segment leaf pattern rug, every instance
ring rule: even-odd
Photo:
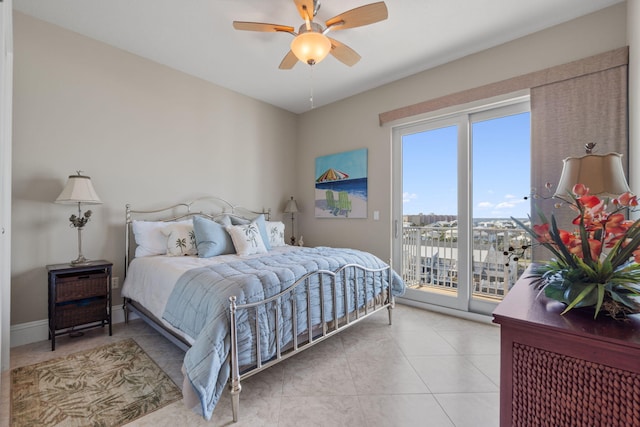
[[[138,345],[132,338],[119,342],[32,365],[13,369],[11,373],[11,426],[120,426],[182,398],[182,392],[172,381]]]

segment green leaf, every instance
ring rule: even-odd
[[[584,210],[582,206],[578,204],[580,211],[580,219],[579,230],[581,242],[582,255],[583,259],[586,263],[590,263],[594,261],[591,256],[591,249],[589,243],[589,237],[584,224],[584,216],[583,214]]]
[[[594,315],[594,319],[595,319],[600,311],[601,308],[604,300],[605,292],[605,286],[602,284],[598,284],[597,287],[597,294],[598,292],[597,298],[597,302],[595,311]]]
[[[589,284],[585,286],[585,287],[578,295],[573,301],[571,301],[567,307],[561,314],[562,315],[568,312],[583,300],[595,289],[597,285],[595,284]]]
[[[575,257],[570,253],[560,238],[560,233],[554,216],[552,214],[551,221],[552,230],[550,234],[554,242],[557,246],[559,250],[562,254],[560,257],[569,265],[574,268],[578,268],[575,261]]]
[[[612,259],[612,264],[614,268],[626,262],[631,258],[633,253],[640,245],[640,219],[637,219],[630,227],[627,231],[626,237],[630,239],[623,248],[619,250],[622,245],[624,238],[617,242],[612,251],[617,254]]]
[[[544,287],[545,296],[546,296],[557,301],[564,302],[565,300],[565,289],[554,284],[549,284]]]

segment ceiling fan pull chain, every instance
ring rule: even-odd
[[[314,67],[312,66],[308,68],[310,68],[310,109],[314,109],[314,102],[313,95],[314,97],[313,88],[313,82],[314,84],[313,77],[313,71]]]

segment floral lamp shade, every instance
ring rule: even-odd
[[[616,196],[630,191],[624,172],[622,164],[622,155],[614,152],[601,155],[597,154],[590,154],[580,157],[570,157],[563,160],[563,170],[556,191],[555,196],[563,197],[570,193],[576,184],[582,184],[589,188],[592,195],[612,196]]]

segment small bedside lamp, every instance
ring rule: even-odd
[[[69,176],[65,187],[55,201],[55,203],[64,204],[77,204],[78,208],[78,215],[73,214],[69,219],[71,223],[70,226],[77,228],[78,232],[78,250],[79,254],[77,259],[71,261],[71,264],[82,264],[89,261],[82,255],[82,243],[81,232],[91,216],[91,210],[86,211],[83,216],[81,212],[81,204],[102,204],[93,187],[90,177],[81,175],[81,171],[77,171],[77,175],[73,175]]]
[[[294,230],[294,214],[298,212],[299,212],[299,210],[296,202],[293,197],[293,196],[290,197],[292,198],[288,201],[284,210],[284,213],[290,213],[291,215],[292,227],[292,234],[290,239],[291,243],[291,245],[294,245],[296,240]]]

